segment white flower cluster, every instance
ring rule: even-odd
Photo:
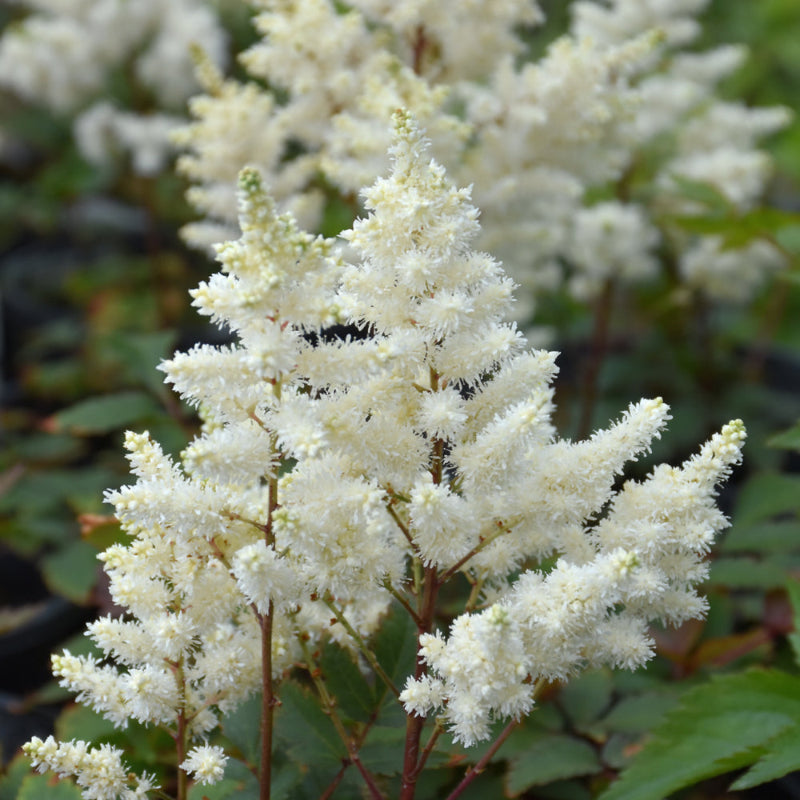
[[[200,784],[214,784],[223,777],[227,757],[221,747],[205,745],[193,748],[186,760],[180,765],[186,772],[193,775]]]
[[[745,433],[740,421],[731,422],[680,470],[660,465],[646,481],[613,488],[626,462],[645,452],[670,416],[661,399],[634,403],[616,424],[579,443],[558,440],[551,421],[555,353],[525,351],[525,339],[507,318],[513,285],[496,261],[471,246],[480,233],[469,189],[453,187],[409,111],[397,111],[391,173],[362,193],[370,213],[344,234],[353,263],[341,263],[327,240],[304,234],[289,215],[278,215],[256,169],[244,169],[239,180],[239,238],[217,248],[223,270],[194,291],[195,306],[239,337],[233,347],[200,346],[163,364],[169,383],[200,408],[206,428],[174,464],[147,435],[127,435],[135,484],[107,494],[132,544],[112,546],[104,555],[113,598],[131,613],[125,620],[102,619],[89,625],[89,634],[117,667],[64,653],[53,661],[62,683],[119,725],[129,718],[170,726],[181,715],[193,736],[203,739],[223,715],[257,687],[261,661],[258,619],[273,614],[272,665],[276,678],[297,659],[297,638],[368,636],[377,628],[393,594],[417,609],[419,628],[433,631],[438,589],[460,570],[474,587],[471,609],[484,597],[484,607],[456,618],[447,637],[431,632],[419,639],[427,672],[410,676],[401,697],[409,715],[440,710],[457,739],[469,745],[487,736],[492,718],[520,716],[531,709],[537,680],[570,676],[586,665],[640,666],[653,652],[646,625],[655,618],[675,622],[702,615],[705,606],[694,590],[705,574],[702,558],[725,519],[714,506],[714,488],[739,458]],[[180,765],[203,783],[220,778],[225,763],[221,751],[202,743]],[[326,329],[337,321],[362,326],[365,338],[335,338]],[[330,625],[332,605],[348,625]],[[296,462],[288,473],[278,468],[290,458]],[[537,565],[558,556],[552,570]],[[59,762],[38,755],[45,767]]]
[[[130,772],[122,760],[122,751],[106,744],[93,748],[87,743],[79,740],[58,744],[51,735],[45,740],[35,737],[23,746],[24,752],[31,760],[34,767],[40,772],[51,770],[61,777],[74,776],[83,796],[89,800],[143,800],[150,792],[159,788],[153,777],[146,774],[138,776]]]
[[[780,107],[752,109],[741,103],[723,101],[715,95],[718,84],[738,69],[748,55],[742,46],[723,46],[704,52],[680,51],[693,43],[701,31],[697,16],[708,4],[708,0],[683,0],[676,2],[613,0],[603,5],[582,0],[573,4],[573,32],[580,37],[589,37],[606,45],[618,45],[649,29],[657,28],[664,36],[664,47],[651,67],[636,83],[638,98],[635,112],[629,122],[632,140],[638,143],[629,160],[630,164],[652,144],[664,153],[648,178],[659,191],[646,202],[653,216],[665,213],[697,213],[691,202],[682,197],[677,177],[712,185],[740,212],[752,208],[760,199],[772,168],[768,155],[757,149],[759,141],[786,126],[791,118],[790,110]],[[777,251],[760,241],[735,249],[725,249],[717,236],[691,236],[671,228],[667,234],[682,278],[688,286],[698,288],[717,299],[742,302],[748,300],[763,281],[764,275],[785,265]]]
[[[235,230],[232,199],[237,175],[243,164],[258,165],[281,207],[292,211],[306,228],[318,228],[324,203],[335,192],[356,211],[356,192],[384,171],[388,119],[397,107],[409,108],[429,132],[435,156],[462,185],[471,185],[483,215],[479,246],[503,260],[528,300],[563,283],[578,300],[592,299],[607,281],[640,282],[658,277],[656,248],[670,247],[684,283],[719,299],[747,300],[762,281],[764,272],[782,264],[769,247],[745,246],[715,261],[721,242],[663,227],[664,215],[687,211],[675,176],[713,184],[738,208],[749,208],[763,192],[771,164],[757,142],[786,124],[789,112],[781,108],[753,109],[716,99],[716,86],[742,62],[743,48],[725,47],[703,53],[688,51],[701,29],[697,19],[708,0],[669,3],[652,0],[581,0],[572,4],[572,28],[537,61],[530,61],[520,30],[538,23],[543,15],[534,1],[462,2],[456,15],[426,1],[355,0],[346,5],[329,0],[258,0],[256,26],[263,38],[239,57],[247,72],[277,93],[215,75],[205,66],[207,94],[191,101],[195,121],[175,138],[188,151],[181,161],[182,172],[195,184],[188,197],[207,219],[185,228],[189,242],[202,247]],[[529,319],[530,307],[518,309],[518,318]],[[594,197],[617,196],[594,207]],[[599,258],[585,257],[599,246]]]
[[[198,90],[190,48],[197,45],[214,62],[221,65],[226,61],[227,36],[209,0],[135,0],[22,0],[32,13],[8,28],[0,39],[0,85],[30,102],[42,104],[60,113],[75,114],[75,139],[84,156],[95,164],[108,163],[116,150],[131,154],[134,169],[141,174],[152,175],[164,168],[171,149],[168,133],[179,120],[165,111],[179,112],[188,97]],[[150,113],[137,113],[116,107],[104,100],[114,72],[125,68],[138,84],[138,92],[152,95],[154,108]],[[141,97],[135,105],[141,109]]]

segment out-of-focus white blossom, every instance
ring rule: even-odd
[[[571,293],[577,298],[590,298],[598,293],[606,281],[620,279],[630,282],[640,282],[654,276],[659,268],[654,251],[659,242],[659,232],[649,221],[642,207],[614,202],[604,202],[578,211],[573,219],[573,227],[567,249],[567,254],[576,271],[570,282]]]
[[[169,134],[181,121],[177,114],[191,94],[199,89],[190,48],[200,48],[212,62],[223,66],[226,60],[227,36],[212,4],[204,0],[171,0],[167,4],[153,0],[98,0],[94,2],[45,0],[25,0],[31,13],[0,36],[0,85],[30,102],[40,103],[60,113],[75,114],[74,127],[79,147],[89,161],[106,164],[120,151],[131,154],[133,171],[148,176],[163,170],[170,151]],[[114,72],[127,67],[138,80],[140,94],[143,90],[153,96],[154,108],[147,113],[114,107],[105,99],[111,88]]]
[[[706,236],[682,253],[679,268],[684,279],[688,285],[697,287],[712,296],[736,303],[745,303],[752,297],[754,292],[764,281],[766,276],[777,271],[785,265],[784,257],[770,245],[762,241],[755,241],[742,248],[726,249],[720,237]]]
[[[180,118],[161,114],[147,116],[123,111],[103,101],[94,105],[75,119],[74,132],[77,147],[86,160],[98,166],[112,163],[120,153],[129,154],[133,170],[141,175],[155,176],[164,169],[171,155],[170,132],[181,122]]]
[[[482,214],[481,247],[502,260],[520,288],[516,318],[530,321],[536,297],[564,286],[579,301],[590,300],[606,280],[626,283],[658,278],[652,251],[656,224],[663,226],[664,198],[652,195],[653,184],[669,199],[668,213],[683,213],[672,175],[713,183],[739,207],[750,207],[763,192],[770,171],[770,159],[758,149],[759,140],[787,123],[783,109],[730,109],[715,97],[718,83],[736,69],[746,55],[742,47],[726,46],[703,52],[683,51],[696,40],[706,0],[587,0],[571,3],[572,23],[568,34],[552,44],[538,61],[529,59],[519,29],[539,23],[542,14],[534,2],[462,3],[455,15],[426,0],[392,3],[381,0],[359,0],[342,9],[331,0],[259,1],[255,23],[262,38],[239,58],[250,75],[280,90],[280,95],[236,81],[206,81],[206,95],[192,102],[196,122],[179,133],[178,141],[188,151],[180,163],[194,185],[188,197],[207,218],[185,228],[187,241],[203,247],[222,231],[231,236],[236,224],[231,198],[238,169],[250,162],[262,171],[281,209],[291,210],[304,226],[319,227],[326,194],[331,189],[357,214],[356,192],[385,171],[388,122],[395,107],[410,108],[429,133],[433,154],[462,185],[471,185]],[[628,247],[615,246],[617,258],[590,260],[581,255],[581,236],[590,232],[575,227],[592,195],[611,191],[637,210],[617,219]],[[679,236],[670,244],[681,252],[698,242]]]
[[[673,3],[660,0],[608,0],[604,3],[578,1],[571,6],[574,33],[613,46],[653,28],[661,32],[664,40],[648,69],[641,73],[635,83],[640,98],[630,118],[623,123],[635,145],[628,157],[633,164],[639,151],[644,159],[656,159],[655,178],[650,180],[658,190],[649,202],[652,215],[697,213],[696,204],[683,196],[676,177],[711,185],[737,209],[748,210],[760,200],[771,173],[770,156],[757,148],[760,140],[786,126],[791,116],[788,110],[780,107],[760,109],[720,100],[716,95],[718,84],[737,70],[748,54],[742,46],[723,46],[703,52],[681,51],[700,34],[699,14],[706,8],[709,0],[681,0]],[[704,258],[719,250],[713,237],[671,235],[671,246],[678,250],[674,257],[682,266],[679,274],[690,288],[702,290],[707,296],[720,301],[741,301],[753,295],[764,281],[766,263],[779,268],[784,259],[758,244],[730,251],[701,271],[716,278],[710,281],[697,276],[698,253]],[[585,284],[573,281],[573,287],[583,290]],[[655,142],[654,153],[647,150]]]

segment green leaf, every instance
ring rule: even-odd
[[[768,439],[767,444],[772,447],[800,451],[800,422],[797,422],[793,427],[781,433],[775,435]]]
[[[800,255],[800,224],[791,224],[783,227],[777,232],[775,237],[779,244],[796,258]],[[797,276],[797,273],[790,273]]]
[[[800,475],[766,474],[762,473],[748,480],[740,492],[733,517],[741,525],[763,521],[777,514],[800,511]]]
[[[367,721],[373,712],[375,703],[372,689],[354,662],[352,655],[335,643],[330,643],[324,650],[319,662],[327,687],[335,699],[338,708],[349,720]]]
[[[232,712],[225,716],[222,722],[222,729],[225,736],[239,751],[248,764],[255,765],[259,764],[260,750],[261,700],[263,695],[259,694],[250,698],[240,705]]]
[[[305,764],[317,769],[330,771],[332,775],[336,773],[347,756],[344,746],[338,736],[329,716],[324,713],[318,700],[293,682],[287,681],[282,684],[280,697],[281,704],[276,713],[275,729],[278,737],[285,745],[289,753],[298,764]]]
[[[653,736],[617,781],[601,796],[600,800],[659,800],[698,781],[755,763],[769,753],[770,743],[791,730],[797,731],[800,720],[800,681],[795,677],[776,671],[754,669],[743,673],[716,677],[709,683],[696,687],[684,694],[678,707],[671,711],[653,732]]]
[[[117,732],[112,722],[90,708],[82,705],[76,705],[68,708],[60,714],[56,722],[55,729],[56,736],[60,741],[81,740],[91,742],[106,741]]]
[[[128,379],[144,385],[158,396],[163,396],[169,392],[164,382],[164,374],[155,368],[173,349],[176,338],[176,331],[164,331],[144,332],[118,331],[108,336],[105,342],[106,346],[110,347],[119,362],[123,365]]]
[[[394,775],[399,773],[402,768],[405,738],[405,729],[398,726],[389,727],[381,726],[374,726],[369,732],[367,739],[359,751],[360,759],[371,773],[383,775]],[[433,765],[435,753],[433,753],[428,763],[429,767]]]
[[[768,751],[755,765],[731,785],[731,789],[747,789],[762,783],[773,780],[800,769],[800,728],[796,726],[775,737],[769,743]]]
[[[583,675],[579,678],[569,682],[561,690],[559,697],[559,703],[576,727],[580,730],[590,723],[595,721],[610,705],[613,688],[613,683],[610,670],[598,670]]]
[[[734,208],[726,196],[713,184],[688,178],[679,174],[674,173],[669,176],[685,198],[696,202],[707,207],[710,212],[719,215],[729,215]]]
[[[73,433],[83,435],[95,435],[108,433],[112,431],[126,428],[150,418],[159,416],[163,412],[159,405],[148,395],[142,392],[130,391],[107,395],[82,401],[57,413],[53,418],[57,430],[67,430]]]
[[[800,549],[800,521],[792,520],[773,522],[761,522],[749,525],[741,525],[734,519],[734,524],[730,531],[722,539],[719,549],[721,553],[733,553],[746,551],[764,554],[779,554],[788,553]]]
[[[57,780],[55,783],[52,775],[44,774],[42,775],[31,775],[24,779],[16,796],[16,800],[56,800],[81,800],[82,796],[80,790],[70,780]]]
[[[772,560],[758,560],[746,557],[721,557],[712,563],[709,579],[711,583],[732,588],[745,589],[769,589],[784,586],[787,579],[789,566],[783,557]]]
[[[99,566],[97,550],[88,543],[81,541],[73,541],[60,548],[42,560],[42,574],[47,585],[50,590],[67,598],[78,604],[88,603],[91,592],[97,581]]]
[[[5,773],[0,779],[0,800],[14,800],[18,797],[19,790],[24,780],[31,775],[32,769],[31,761],[24,755],[18,754],[7,767]]]
[[[381,666],[398,689],[402,689],[408,675],[413,674],[418,641],[416,627],[407,612],[398,604],[393,604],[389,614],[384,620],[373,642],[373,650]],[[381,685],[376,684],[378,691],[389,697],[390,701],[395,704],[395,697]]]
[[[565,779],[599,772],[602,768],[594,748],[586,741],[563,735],[546,735],[536,742],[524,753],[511,760],[505,782],[507,792],[512,795],[518,794],[530,787]]]
[[[678,700],[676,694],[666,691],[653,691],[643,693],[639,695],[625,697],[607,714],[603,721],[603,725],[607,730],[615,732],[631,732],[635,733],[649,731],[660,721],[667,712],[674,708]]]
[[[787,594],[792,608],[794,627],[794,631],[786,636],[793,651],[796,665],[800,666],[800,581],[794,580],[790,580],[786,586]]]

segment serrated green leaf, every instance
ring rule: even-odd
[[[574,777],[598,773],[602,768],[594,748],[585,740],[573,738],[565,735],[547,735],[536,742],[524,753],[511,760],[505,781],[506,790],[512,795],[518,794],[530,787]]]
[[[650,730],[657,725],[666,713],[674,707],[678,701],[677,694],[666,691],[653,691],[634,696],[625,697],[603,718],[603,725],[608,731],[621,732],[632,732],[636,733]]]
[[[88,603],[91,592],[97,581],[99,569],[98,554],[95,548],[83,541],[72,541],[42,559],[42,575],[49,589],[55,593],[64,596],[78,604]]]
[[[769,589],[783,586],[787,579],[787,565],[784,559],[774,560],[757,560],[753,558],[741,557],[722,557],[715,560],[712,564],[709,579],[711,583],[732,588],[745,589]]]
[[[775,515],[788,512],[797,512],[800,508],[800,477],[795,475],[773,474],[759,474],[748,480],[740,491],[733,517],[740,524],[748,524],[766,520]]]
[[[408,675],[413,674],[417,648],[417,630],[411,618],[399,604],[394,604],[374,638],[373,649],[379,663],[397,688],[401,689]],[[379,685],[378,690],[389,696],[390,700],[394,703],[394,696]]]
[[[373,726],[369,732],[367,739],[359,751],[360,758],[370,772],[381,775],[394,775],[399,773],[402,768],[405,739],[405,729],[400,727]],[[429,766],[433,766],[433,761],[428,761]]]
[[[800,721],[800,680],[777,671],[754,669],[743,673],[718,677],[685,693],[678,707],[671,711],[653,732],[653,736],[617,781],[601,796],[599,800],[661,800],[676,791],[704,779],[752,764],[769,752],[771,742],[797,728]]]
[[[662,800],[673,792],[707,778],[727,772],[750,763],[762,753],[761,746],[793,724],[789,717],[778,712],[732,711],[704,719],[694,719],[692,727],[684,726],[679,742],[672,739],[666,744],[660,737],[649,742],[615,783],[600,796],[600,800]],[[659,752],[655,752],[656,740],[660,745]]]
[[[589,672],[566,684],[561,690],[559,697],[559,704],[567,714],[575,727],[579,729],[597,719],[610,705],[613,688],[613,680],[609,670],[598,670],[593,672]]]
[[[789,773],[800,769],[800,729],[796,726],[773,738],[769,743],[767,752],[754,766],[732,784],[730,788],[738,790],[745,789],[779,778]]]
[[[81,800],[82,796],[80,790],[70,780],[54,780],[54,776],[47,774],[41,775],[30,775],[24,779],[16,796],[16,800],[56,800]]]
[[[352,655],[336,644],[332,643],[325,647],[319,663],[328,689],[336,700],[338,710],[351,720],[368,721],[374,709],[373,691],[354,662]]]
[[[120,430],[163,413],[159,405],[148,395],[142,392],[129,391],[87,399],[57,413],[54,417],[55,424],[59,430],[67,430],[75,434],[88,435],[104,434],[116,430]]]
[[[341,766],[342,760],[347,758],[347,754],[330,718],[325,714],[317,700],[293,682],[286,681],[282,686],[280,694],[281,704],[276,713],[276,732],[278,737],[284,744],[288,752],[298,764],[306,764],[317,770],[317,768],[335,773]]]
[[[258,764],[260,753],[261,699],[261,693],[243,702],[232,712],[226,715],[222,722],[222,729],[226,738],[237,747],[245,760],[252,765]]]

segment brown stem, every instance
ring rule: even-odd
[[[186,708],[186,688],[183,664],[182,659],[175,667],[175,677],[178,682],[179,700],[179,709],[177,721],[177,731],[175,736],[177,764],[177,800],[186,800],[188,789],[188,775],[180,766],[186,758],[187,729]]]
[[[271,762],[275,701],[272,674],[272,646],[273,604],[270,600],[268,613],[261,618],[262,656],[262,702],[260,731],[261,735],[261,767],[259,779],[260,785],[259,800],[269,800],[271,793]]]
[[[322,598],[324,603],[334,615],[337,621],[343,626],[362,654],[375,672],[381,679],[389,690],[397,697],[400,693],[390,678],[380,665],[374,653],[366,644],[363,639],[352,626],[343,613],[334,603],[331,597]]]
[[[404,608],[417,626],[418,628],[420,625],[420,620],[416,612],[410,604],[400,592],[393,587],[388,579],[385,579],[382,585]]]
[[[397,513],[393,506],[388,503],[386,507],[389,514],[393,519],[415,552],[418,553],[418,548],[412,537],[408,528]]]
[[[262,647],[262,698],[261,721],[261,759],[259,800],[270,800],[271,792],[271,761],[273,741],[274,715],[276,700],[273,681],[272,648],[274,613],[274,606],[271,599],[267,611],[260,620]],[[274,514],[278,506],[278,479],[276,470],[272,470],[269,477],[268,516],[263,530],[267,547],[274,547],[275,539],[273,527]],[[278,451],[276,434],[270,433],[271,457]]]
[[[428,42],[423,25],[419,25],[416,30],[412,46],[413,51],[412,68],[416,75],[421,75],[423,57],[427,48]]]
[[[402,780],[400,800],[413,800],[418,776],[418,764],[422,731],[425,724],[425,718],[412,713],[407,715],[406,737],[405,742]],[[418,634],[418,649],[414,677],[418,681],[426,672],[426,666],[419,652],[419,637],[432,629],[437,595],[440,584],[435,566],[425,567],[422,595],[420,599]]]
[[[437,719],[436,725],[427,742],[419,758],[416,769],[417,775],[418,775],[423,771],[424,766],[438,739],[444,731],[444,729]]]
[[[469,769],[462,780],[446,800],[455,800],[479,774],[483,771],[502,745],[521,722],[521,718],[512,719],[495,740],[487,751],[476,764]],[[535,682],[532,694],[534,700],[538,699],[548,684],[545,679],[541,678]]]
[[[455,800],[469,785],[475,778],[483,772],[489,762],[520,722],[520,719],[513,719],[502,731],[479,761],[469,769],[462,780],[446,800]]]
[[[340,739],[344,745],[349,757],[350,762],[355,765],[361,774],[369,790],[370,796],[374,800],[385,800],[384,796],[375,782],[374,778],[361,761],[359,754],[360,741],[349,736],[335,708],[335,703],[325,685],[321,671],[314,663],[313,658],[305,641],[301,639],[300,643],[306,660],[306,666],[320,697],[325,713],[329,716]]]
[[[329,800],[333,795],[336,789],[341,782],[350,763],[344,763],[337,774],[334,777],[324,791],[320,796],[319,800]]]
[[[472,558],[488,546],[500,536],[510,530],[511,525],[505,525],[501,522],[496,522],[497,529],[483,539],[479,544],[474,547],[440,576],[439,581],[442,584],[449,580]]]

